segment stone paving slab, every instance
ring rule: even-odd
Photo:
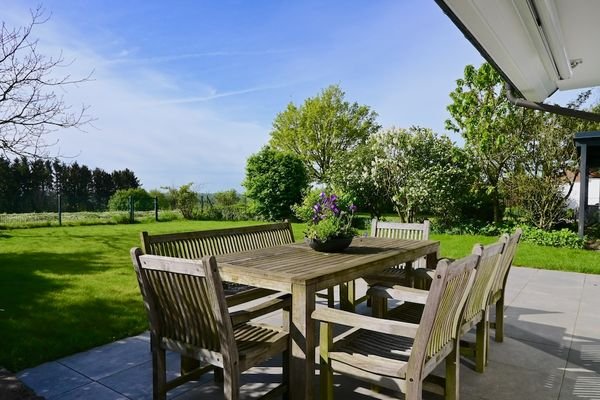
[[[93,382],[64,393],[60,395],[48,398],[54,400],[78,400],[83,399],[106,400],[127,400],[128,398],[122,394],[115,391],[97,382]]]
[[[61,359],[59,362],[64,365],[83,374],[93,380],[96,381],[124,370],[134,367],[151,360],[151,356],[148,350],[149,343],[134,337],[113,342],[110,346],[101,346],[79,354]]]
[[[92,383],[92,380],[80,373],[57,362],[49,362],[33,368],[25,370],[16,375],[18,378],[39,395],[49,399],[60,394],[64,393],[79,387]]]
[[[600,276],[525,268],[513,268],[509,276],[506,297],[505,324],[505,342],[496,344],[492,330],[489,364],[485,374],[477,374],[468,361],[463,360],[461,367],[461,399],[466,400],[589,400],[600,399],[600,287]],[[96,400],[131,399],[140,400],[151,399],[151,368],[148,333],[143,334],[23,371],[17,375],[30,387],[49,400],[78,398]],[[250,370],[242,376],[242,393],[252,399],[281,380],[281,359],[274,359],[259,367]],[[361,399],[386,399],[397,398],[393,392],[373,393],[368,384],[335,375],[335,398],[348,400]],[[208,400],[222,398],[222,389],[208,373],[201,380],[169,393],[169,399],[183,400],[201,398]],[[168,375],[175,376],[178,366],[178,355],[168,354]],[[281,316],[275,313],[260,319],[271,324],[281,324]],[[357,312],[370,313],[369,309],[362,303]],[[358,279],[359,293],[366,289],[364,282]],[[439,396],[425,394],[424,399],[439,400]],[[438,372],[443,374],[443,367]]]

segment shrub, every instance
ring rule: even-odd
[[[533,227],[523,227],[523,240],[529,242],[542,246],[561,247],[580,249],[584,247],[585,239],[580,238],[576,233],[568,229],[564,229],[553,231],[547,231]]]
[[[149,191],[149,195],[154,198],[154,197],[158,199],[158,204],[159,210],[171,210],[176,208],[176,204],[169,187],[168,190],[167,192],[162,191],[157,189],[153,189]]]
[[[129,197],[132,197],[134,202],[134,209],[137,211],[148,211],[154,209],[154,200],[145,190],[141,188],[135,189],[125,189],[117,190],[109,200],[108,207],[110,211],[129,211]]]
[[[198,203],[198,193],[191,189],[193,183],[189,183],[181,186],[178,190],[173,189],[171,192],[175,200],[176,205],[185,219],[194,219],[194,211]]]
[[[233,189],[225,191],[213,193],[215,194],[213,196],[216,206],[221,206],[223,207],[232,206],[240,202],[240,197],[236,190]]]
[[[250,204],[256,214],[268,220],[281,220],[292,216],[291,206],[301,201],[303,192],[308,185],[308,175],[303,163],[298,157],[292,154],[279,152],[265,146],[261,151],[249,157],[247,161],[245,180],[243,184],[247,190],[247,196],[252,200]]]

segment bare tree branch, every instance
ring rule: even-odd
[[[0,152],[7,155],[46,157],[48,148],[55,145],[57,141],[47,142],[47,135],[61,128],[80,128],[91,121],[91,117],[87,114],[88,107],[84,105],[75,110],[64,102],[64,97],[56,93],[56,89],[90,80],[91,74],[81,79],[72,79],[69,74],[57,78],[55,72],[59,68],[67,67],[71,63],[65,63],[61,52],[57,58],[48,57],[37,52],[38,40],[32,38],[32,32],[35,27],[46,22],[49,17],[45,17],[43,8],[39,7],[31,11],[31,21],[27,26],[10,29],[2,22],[0,26]]]

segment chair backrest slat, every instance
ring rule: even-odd
[[[505,249],[501,258],[492,284],[491,293],[492,297],[496,295],[504,289],[510,268],[514,258],[518,244],[522,235],[522,229],[517,229],[514,234],[510,235],[504,234],[501,239],[505,244]]]
[[[374,218],[371,223],[371,236],[376,237],[394,239],[421,240],[429,240],[430,223],[427,219],[422,223],[410,223],[384,222]],[[421,268],[426,266],[425,258],[422,258],[413,262],[413,268]]]
[[[158,255],[190,259],[199,259],[207,255],[220,255],[224,254],[293,243],[294,239],[292,228],[289,222],[280,223],[210,230],[154,235],[150,235],[146,232],[141,232],[141,239],[144,253]]]
[[[480,259],[479,255],[471,255],[449,264],[447,260],[440,260],[437,266],[427,300],[423,312],[409,361],[408,369],[411,379],[420,379],[427,360],[435,357],[453,340],[455,340],[459,321],[469,291],[473,282],[475,268]]]
[[[142,255],[141,249],[132,249],[132,258],[149,318],[151,331],[156,338],[163,338],[220,353],[223,335],[233,335],[231,326],[227,326],[226,322],[230,320],[227,307],[225,305],[225,295],[220,277],[214,271],[207,272],[213,262],[216,269],[216,262],[213,257],[200,260],[188,260],[164,256]]]
[[[474,281],[473,285],[466,302],[462,320],[462,323],[467,323],[477,317],[486,309],[491,290],[503,252],[505,248],[505,243],[501,241],[487,246],[475,245],[472,253],[480,256],[480,260],[476,270]]]
[[[409,223],[387,222],[381,221],[377,219],[373,219],[371,223],[371,236],[376,237],[400,239],[421,240],[429,240],[430,223],[427,219],[422,223]]]

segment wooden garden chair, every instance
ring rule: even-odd
[[[140,248],[133,248],[131,255],[150,324],[153,378],[153,400],[164,400],[168,391],[217,367],[223,370],[223,388],[226,400],[239,399],[240,373],[278,354],[283,353],[283,382],[263,398],[287,393],[288,369],[289,329],[250,322],[252,318],[277,309],[284,309],[284,321],[289,321],[290,297],[275,299],[264,305],[233,313],[229,312],[227,300],[214,256],[208,256],[200,260],[188,260],[162,256],[142,255]],[[183,356],[199,360],[201,364],[193,370],[184,373],[179,377],[167,382],[166,371],[166,350],[179,353]]]
[[[445,259],[438,262],[434,279],[425,304],[423,315],[419,324],[370,317],[330,308],[322,308],[315,311],[312,317],[320,321],[321,399],[333,399],[333,373],[338,372],[370,383],[378,387],[383,387],[404,393],[407,400],[421,400],[423,389],[445,395],[446,399],[457,399],[459,393],[457,372],[459,359],[457,348],[457,333],[458,323],[474,278],[474,269],[479,260],[479,255],[471,255],[450,264]],[[446,381],[429,379],[434,367],[446,360]],[[333,340],[332,329],[335,323],[353,328]]]
[[[462,353],[475,357],[475,368],[477,372],[484,373],[487,358],[488,338],[488,304],[494,279],[498,271],[505,247],[505,241],[503,237],[499,242],[484,247],[476,243],[471,254],[481,257],[476,269],[473,286],[469,293],[459,326],[459,339],[476,326],[476,341],[474,345],[462,341]],[[382,286],[373,286],[369,291],[374,300],[373,310],[375,315],[382,316],[406,322],[419,323],[424,312],[424,306],[430,293],[425,290],[396,286],[389,288]],[[389,298],[404,302],[386,314],[386,305]],[[435,270],[433,276],[438,273]]]
[[[428,240],[430,232],[430,223],[427,219],[422,223],[408,223],[386,222],[372,219],[370,236],[375,237],[413,240]],[[369,281],[380,281],[392,284],[398,284],[405,283],[411,278],[410,273],[412,270],[426,267],[426,259],[422,258],[415,261],[397,266],[392,267],[375,274],[369,275],[366,279]]]
[[[430,223],[427,219],[422,223],[409,223],[387,222],[381,221],[375,218],[371,223],[370,236],[374,237],[385,238],[417,240],[429,240]],[[415,268],[423,268],[426,266],[424,257],[418,260],[389,268],[382,271],[362,277],[368,285],[379,284],[388,286],[399,285],[412,285],[412,278],[411,271]],[[343,309],[350,309],[354,308],[359,304],[366,300],[370,306],[370,296],[366,295],[361,297],[356,298],[356,286],[354,280],[340,286],[340,299]],[[333,292],[331,291],[327,293],[330,298],[328,306],[332,307],[333,301]],[[345,307],[346,302],[350,304],[350,307]]]
[[[506,244],[506,248],[501,259],[499,267],[493,281],[489,301],[490,306],[495,305],[495,321],[490,324],[491,328],[495,329],[495,342],[503,342],[504,334],[504,317],[505,289],[508,276],[517,248],[519,242],[522,235],[522,231],[519,227],[512,235],[502,235]]]
[[[294,243],[294,238],[291,223],[287,222],[218,229],[150,235],[145,231],[140,234],[142,248],[145,254],[175,257],[187,259],[199,259],[208,255],[218,255]],[[276,293],[271,290],[226,282],[224,286],[226,295],[236,294],[227,301],[230,306],[237,305],[264,297]],[[181,357],[181,374],[197,367],[197,361]],[[219,377],[220,373],[218,371],[215,376]]]

